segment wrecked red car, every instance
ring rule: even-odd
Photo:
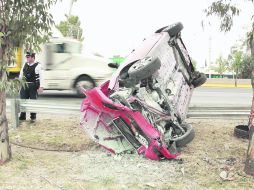
[[[181,33],[183,26],[180,22],[157,30],[152,36],[143,40],[139,47],[132,51],[109,80],[99,87],[96,87],[90,90],[83,90],[86,96],[82,103],[81,108],[82,115],[81,126],[90,136],[95,141],[114,154],[118,154],[131,151],[135,151],[149,159],[156,160],[176,158],[179,154],[180,147],[184,146],[192,141],[195,135],[193,127],[185,121],[193,90],[197,87],[206,82],[206,75],[195,70],[181,37]],[[112,67],[117,66],[113,64],[108,64]]]

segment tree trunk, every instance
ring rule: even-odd
[[[1,92],[0,90],[0,165],[10,160],[12,155],[11,154],[11,148],[9,143],[8,128],[8,124],[6,114],[6,93],[3,89]],[[5,61],[4,57],[5,53],[3,48],[0,46],[0,69],[0,80],[2,81],[6,81],[6,72],[3,68]]]
[[[0,92],[0,164],[2,164],[11,159],[11,148],[9,143],[8,128],[8,124],[6,114],[6,96],[5,92]]]
[[[253,24],[252,33],[252,37],[250,42],[252,61],[252,65],[251,82],[253,90],[252,108],[249,122],[249,135],[250,133],[248,149],[247,154],[247,159],[246,159],[244,171],[248,174],[254,176],[254,134],[254,127],[252,123],[253,119],[254,98],[254,22]]]
[[[236,69],[235,82],[235,87],[237,87],[238,74],[238,69]]]

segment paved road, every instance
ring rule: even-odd
[[[222,105],[229,106],[229,105],[236,106],[251,106],[252,96],[252,89],[248,88],[225,88],[205,87],[202,87],[195,89],[191,100],[191,105],[203,105],[208,106],[213,105],[224,106]]]
[[[50,101],[60,104],[58,103],[71,104],[78,104],[80,105],[83,99],[84,98],[78,98],[75,94],[75,92],[69,91],[53,91],[49,90],[51,91],[44,91],[43,94],[39,95],[39,99],[46,100],[52,102]]]
[[[205,106],[224,106],[222,105],[229,106],[229,105],[236,106],[251,106],[252,94],[252,89],[246,88],[226,88],[206,87],[200,87],[196,89],[195,88],[191,101],[190,105]],[[62,103],[79,104],[81,103],[83,99],[81,98],[77,98],[73,92],[69,91],[46,91],[38,98],[57,103]]]

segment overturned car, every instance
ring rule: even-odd
[[[81,108],[82,115],[81,126],[89,134],[92,139],[114,154],[117,154],[129,151],[134,151],[150,159],[155,160],[176,158],[179,154],[179,147],[184,146],[192,141],[195,135],[193,127],[185,121],[192,93],[195,88],[206,82],[206,75],[195,70],[181,37],[181,31],[184,27],[180,22],[157,30],[153,35],[146,39],[134,50],[130,54],[113,75],[110,80],[101,85],[90,90],[83,90],[86,96],[82,103]]]

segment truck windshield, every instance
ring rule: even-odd
[[[81,43],[67,42],[65,43],[55,44],[54,47],[54,52],[57,53],[81,53]]]

